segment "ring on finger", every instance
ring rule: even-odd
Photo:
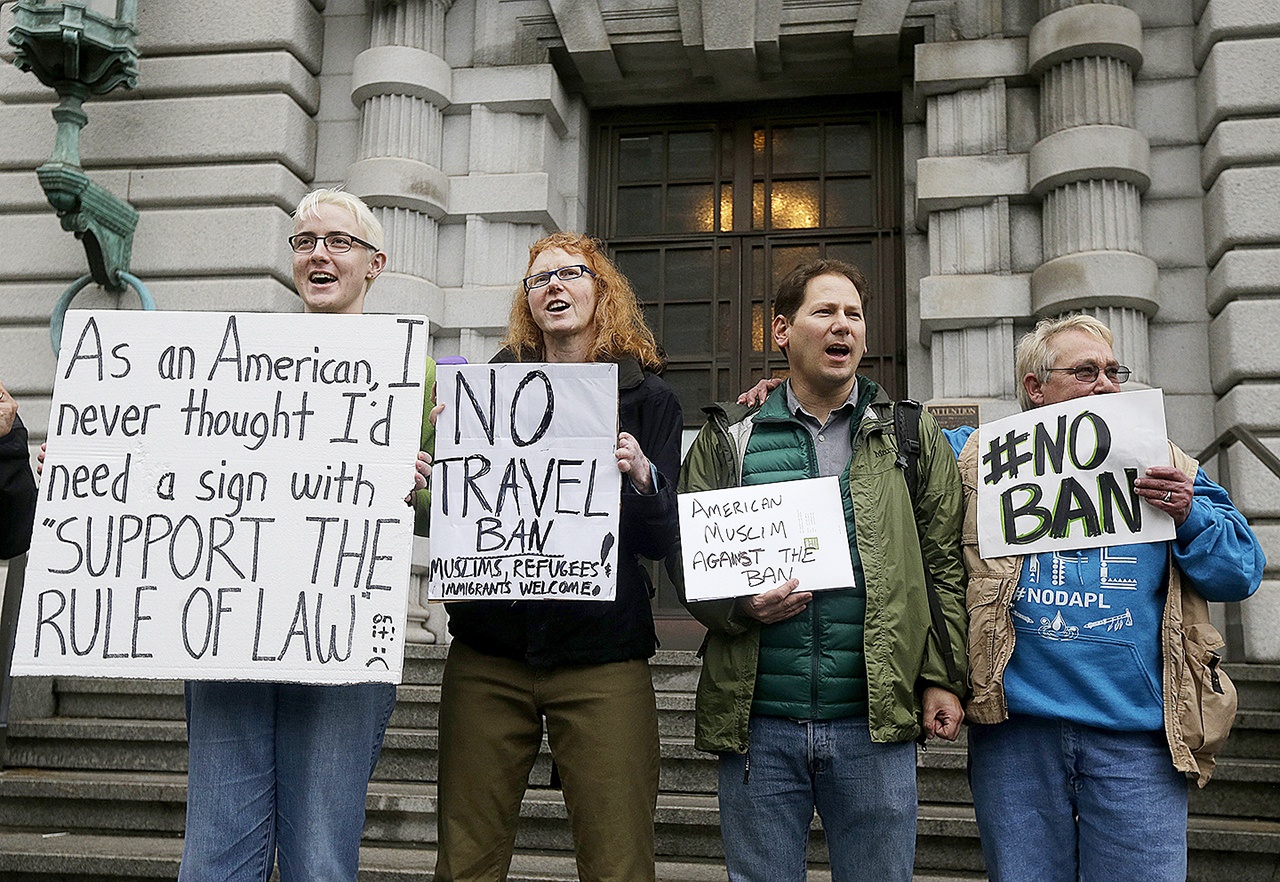
[[[1166,491],[1166,493],[1163,498],[1163,503],[1170,503],[1172,499],[1172,489]]]

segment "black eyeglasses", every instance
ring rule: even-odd
[[[582,277],[584,274],[594,276],[594,272],[586,266],[581,264],[562,267],[555,270],[540,273],[529,276],[522,280],[524,289],[527,292],[548,285],[553,276],[562,281],[568,282]]]
[[[1085,364],[1072,368],[1047,368],[1048,372],[1067,372],[1072,373],[1077,381],[1084,383],[1095,383],[1101,373],[1114,383],[1121,384],[1126,383],[1130,378],[1132,371],[1126,366],[1108,366],[1104,370],[1093,364]]]
[[[336,233],[325,236],[319,236],[309,233],[301,233],[289,237],[288,241],[293,251],[300,254],[308,254],[313,252],[319,242],[324,242],[327,250],[333,254],[341,254],[349,252],[353,246],[357,244],[376,252],[378,248],[374,245],[348,233]]]

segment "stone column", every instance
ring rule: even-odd
[[[1116,356],[1133,370],[1135,381],[1150,383],[1147,321],[1156,312],[1156,264],[1142,253],[1141,196],[1150,183],[1148,141],[1135,127],[1133,78],[1142,61],[1142,27],[1137,13],[1117,4],[1074,0],[1041,0],[1041,16],[1028,38],[1028,71],[1040,81],[1040,138],[1029,155],[1030,191],[1042,200],[1043,263],[1031,276],[1032,307],[1036,316],[1051,316],[1077,310],[1096,315],[1114,330]]]
[[[442,320],[442,300],[437,282],[438,220],[448,211],[449,181],[442,169],[442,111],[450,103],[452,72],[444,57],[444,18],[452,0],[375,0],[373,11],[370,46],[356,58],[352,76],[352,102],[361,109],[359,157],[347,170],[346,188],[367,202],[386,230],[389,265],[378,281],[371,307],[387,311],[423,313],[431,317],[433,332]],[[431,616],[425,605],[427,553],[426,540],[417,539],[411,578],[407,641],[432,643],[442,638],[441,622],[434,622],[435,633],[427,623]]]
[[[1026,154],[1009,154],[1007,80],[1025,73],[1025,56],[1016,41],[991,39],[917,46],[915,87],[926,96],[926,155],[916,165],[916,225],[928,233],[928,273],[920,282],[921,341],[932,348],[933,400],[960,399],[985,401],[982,419],[996,418],[1016,409],[1013,362],[1013,320],[1030,316],[1030,277],[1013,272],[1010,214],[1010,198],[1027,198]]]
[[[1280,13],[1273,4],[1211,0],[1196,5],[1202,12],[1195,32],[1194,57],[1199,73],[1196,85],[1199,134],[1204,144],[1201,160],[1201,181],[1206,191],[1203,215],[1209,272],[1206,305],[1210,314],[1209,353],[1213,390],[1219,397],[1213,412],[1218,434],[1237,427],[1253,431],[1274,454],[1280,452],[1280,349],[1274,343],[1280,330],[1280,131],[1280,95],[1274,86],[1280,65]],[[1268,569],[1257,595],[1239,606],[1239,617],[1228,616],[1228,644],[1242,648],[1245,661],[1280,663],[1280,482],[1253,453],[1236,444],[1220,457],[1219,477],[1227,480],[1234,501],[1250,519],[1268,557]]]

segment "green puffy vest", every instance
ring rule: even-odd
[[[839,477],[848,541],[858,588],[816,592],[805,611],[785,621],[762,627],[752,714],[799,719],[836,719],[867,714],[867,680],[863,638],[866,598],[846,469]],[[818,477],[818,465],[812,437],[808,429],[771,402],[758,415],[743,458],[742,484],[751,485]],[[868,402],[876,395],[876,385],[866,380],[849,426],[855,436]]]

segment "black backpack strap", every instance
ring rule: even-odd
[[[902,399],[894,404],[894,430],[898,448],[897,466],[903,470],[916,516],[917,534],[919,530],[918,486],[919,472],[919,460],[922,449],[920,438],[920,421],[923,408],[920,402],[910,399]],[[926,591],[930,612],[930,619],[938,641],[948,678],[952,682],[959,682],[960,678],[949,638],[946,622],[929,567],[925,561],[924,570]]]

